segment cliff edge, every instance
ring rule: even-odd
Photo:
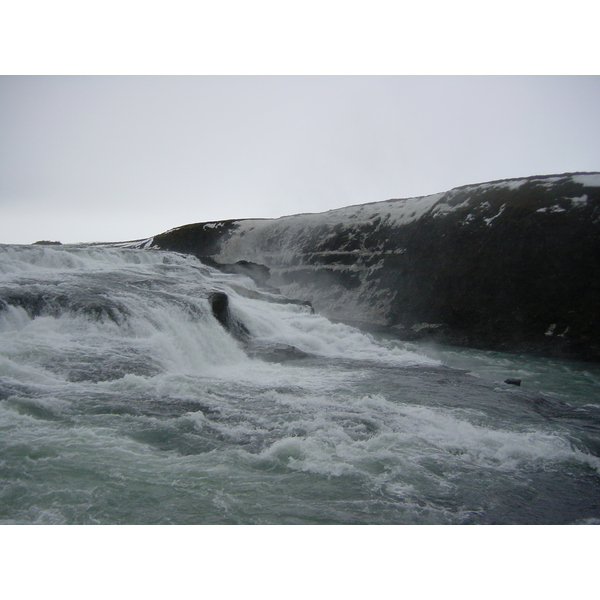
[[[288,297],[311,301],[316,310],[333,319],[391,328],[402,339],[430,338],[436,341],[479,348],[529,352],[600,361],[600,173],[571,173],[497,181],[460,187],[444,193],[358,205],[316,214],[301,214],[274,219],[234,220],[186,225],[155,236],[146,246],[194,254],[215,264],[258,264],[269,268],[268,284],[279,288]]]

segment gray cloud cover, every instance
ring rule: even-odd
[[[353,204],[433,193],[465,184],[503,178],[574,171],[600,170],[600,76],[506,77],[319,76],[59,77],[20,77],[0,76],[0,243],[30,243],[39,239],[56,239],[65,242],[125,240],[146,237],[185,223],[230,218],[273,217],[301,212],[316,212]]]

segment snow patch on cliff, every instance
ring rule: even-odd
[[[558,205],[556,205],[549,207],[545,207],[537,210],[536,212],[543,213],[555,213],[566,212],[566,209],[565,209]]]
[[[503,205],[497,214],[490,218],[485,218],[484,221],[485,221],[487,226],[490,226],[493,221],[502,214],[506,207],[506,205]]]
[[[519,180],[514,180],[508,181],[504,183],[503,187],[506,187],[511,190],[515,190],[520,188],[527,180],[525,179],[521,179]]]
[[[572,176],[572,181],[583,185],[587,187],[600,187],[600,173],[592,173],[588,174],[580,174]]]
[[[584,196],[571,198],[569,199],[573,208],[581,208],[587,205],[588,200],[588,196],[585,194],[583,195]]]

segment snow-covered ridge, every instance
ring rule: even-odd
[[[560,184],[572,182],[587,187],[600,187],[600,173],[544,176],[496,181],[459,187],[448,192],[403,199],[394,199],[330,210],[322,213],[309,213],[287,216],[276,219],[252,219],[235,221],[235,234],[222,241],[217,259],[226,262],[244,259],[263,263],[266,254],[270,255],[272,265],[292,264],[295,256],[306,241],[307,232],[318,232],[321,250],[341,232],[345,232],[349,243],[355,238],[360,254],[364,256],[374,247],[365,248],[360,239],[365,236],[357,231],[359,227],[370,226],[370,237],[377,231],[389,230],[414,223],[428,216],[435,219],[447,217],[453,213],[460,213],[464,225],[479,218],[488,227],[494,226],[505,210],[506,204],[491,204],[489,193],[507,191],[507,199],[512,198],[526,184],[550,189]],[[588,198],[586,194],[564,199],[569,200],[572,208],[580,208],[586,205]],[[567,210],[555,203],[551,208],[540,203],[537,212],[555,213]],[[211,223],[202,225],[205,229],[214,227],[219,224]],[[385,251],[381,242],[380,251],[389,253],[389,248]]]
[[[318,213],[305,213],[281,217],[275,220],[284,222],[291,219],[313,224],[317,221],[324,225],[339,224],[343,226],[380,217],[391,225],[402,225],[418,220],[430,212],[441,216],[466,206],[470,197],[476,193],[499,189],[517,190],[527,183],[549,187],[568,180],[586,187],[600,187],[600,173],[578,173],[560,175],[540,176],[501,180],[457,187],[447,192],[442,192],[430,195],[388,200],[350,206]],[[441,200],[450,200],[459,194],[467,196],[467,200],[458,205],[451,205]],[[249,224],[251,228],[257,228],[256,220],[267,224],[276,219],[240,220],[240,224]],[[218,225],[205,223],[205,227]]]
[[[572,176],[572,179],[575,183],[579,183],[587,187],[600,187],[600,173],[587,173],[585,174],[576,174]]]
[[[372,224],[376,226],[396,227],[411,224],[429,215],[434,218],[440,218],[462,211],[464,224],[471,222],[478,216],[490,227],[505,207],[500,205],[492,215],[487,212],[491,207],[489,202],[480,199],[483,194],[497,191],[515,192],[528,183],[548,189],[563,183],[577,184],[586,188],[600,188],[600,173],[566,173],[568,174],[515,178],[460,186],[449,191],[429,195],[359,204],[318,213],[300,213],[272,219],[261,218],[206,222],[174,228],[162,233],[161,237],[176,233],[185,228],[201,227],[206,232],[217,234],[228,229],[229,224],[234,224],[235,236],[226,244],[221,244],[219,260],[240,260],[238,253],[252,254],[254,259],[249,255],[244,258],[248,260],[256,260],[256,253],[251,250],[259,245],[265,251],[265,243],[260,242],[268,232],[269,246],[274,239],[281,236],[279,252],[292,245],[292,239],[296,239],[303,231],[316,228],[320,230],[348,230],[360,224]],[[120,247],[149,248],[156,245],[154,237],[115,244]],[[588,202],[586,193],[570,198],[572,208],[581,208]],[[540,206],[536,210],[540,212],[552,212],[551,207]]]

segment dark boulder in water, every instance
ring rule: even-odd
[[[212,312],[215,317],[223,326],[227,326],[227,321],[229,317],[229,300],[227,294],[220,292],[213,292],[209,298]]]
[[[32,245],[61,245],[63,244],[59,241],[55,241],[41,240],[33,243]]]
[[[521,384],[521,379],[515,378],[508,378],[504,380],[504,383],[511,385],[520,386]]]
[[[213,315],[225,329],[235,337],[243,341],[248,338],[249,332],[245,325],[231,313],[229,299],[226,293],[217,291],[212,293],[209,297],[209,301]]]
[[[237,220],[187,225],[153,237],[152,247],[191,253],[228,266],[243,261],[269,269],[268,283],[289,297],[312,302],[316,311],[342,321],[388,327],[400,338],[428,340],[478,348],[539,353],[552,356],[600,361],[600,173],[573,173],[561,175],[532,177],[465,186],[430,196],[358,205],[317,214],[296,215],[277,219]]]

